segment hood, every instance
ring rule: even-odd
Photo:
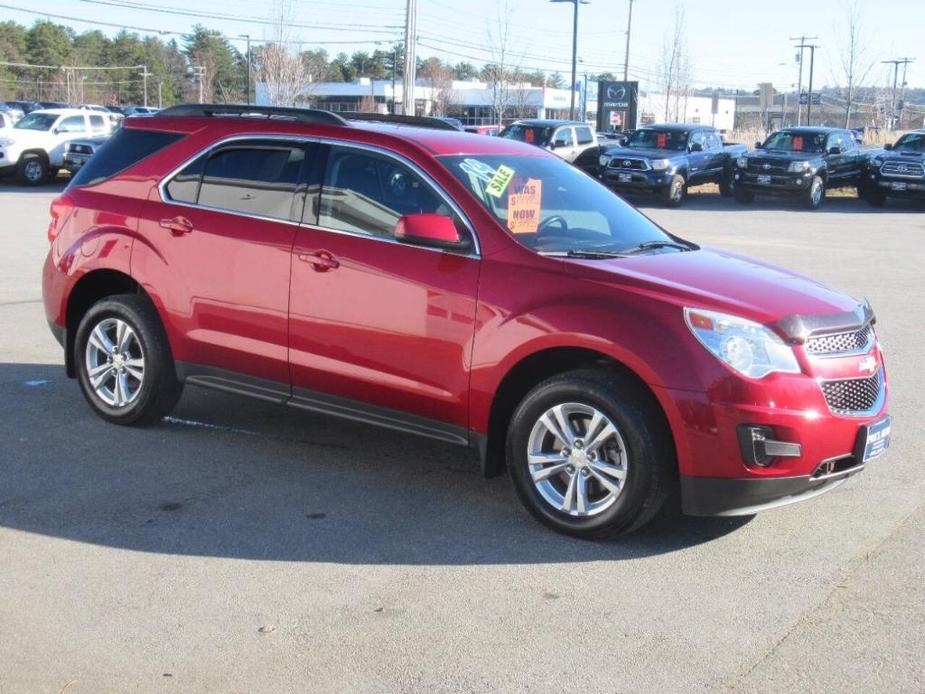
[[[914,152],[887,150],[881,150],[875,155],[883,159],[914,161],[918,162],[925,159],[925,152]]]
[[[656,253],[610,260],[570,260],[588,269],[588,279],[618,286],[624,291],[633,291],[679,305],[729,312],[764,324],[787,325],[795,316],[814,317],[842,316],[858,311],[859,302],[811,278],[743,256],[711,248],[702,248],[696,251]]]
[[[823,158],[823,152],[793,151],[779,151],[759,149],[753,151],[747,152],[746,156],[750,158],[759,158],[773,161],[775,160],[784,162],[795,161],[801,161],[816,158]]]
[[[685,156],[687,152],[683,150],[671,150],[652,148],[629,148],[616,146],[618,147],[608,147],[605,151],[606,154],[615,157],[655,159],[681,157]]]

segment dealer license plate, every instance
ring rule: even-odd
[[[757,184],[767,185],[771,184],[771,175],[757,175]]]
[[[891,189],[895,191],[903,191],[907,190],[907,182],[891,182]]]
[[[632,181],[632,174],[624,173],[620,173],[617,177],[618,182],[627,183]]]
[[[862,452],[861,458],[864,464],[875,459],[882,455],[889,448],[891,429],[891,417],[888,416],[883,419],[875,423],[867,425],[860,432],[859,448]]]

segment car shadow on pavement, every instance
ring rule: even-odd
[[[51,193],[56,194],[62,192],[67,185],[70,179],[68,176],[60,175],[59,176],[42,184],[33,186],[21,184],[15,177],[8,177],[0,179],[0,197],[15,195],[30,194],[47,194]]]
[[[120,427],[103,422],[90,411],[74,382],[56,365],[1,363],[0,380],[0,527],[75,541],[153,553],[287,561],[409,565],[520,564],[633,559],[677,551],[720,538],[744,526],[751,518],[699,519],[670,512],[642,531],[615,542],[587,542],[560,536],[542,527],[521,508],[505,477],[484,480],[472,455],[463,449],[381,429],[189,387],[173,415],[149,428]]]
[[[715,193],[693,191],[686,198],[681,208],[670,210],[670,212],[682,215],[686,212],[709,212],[732,211],[740,212],[781,211],[799,212],[816,215],[825,213],[880,214],[888,212],[922,211],[925,207],[920,201],[903,199],[889,199],[884,207],[875,207],[851,194],[836,193],[827,197],[820,208],[814,211],[806,208],[797,200],[783,196],[757,196],[753,203],[745,204],[738,203],[732,198],[723,197]],[[656,204],[649,198],[638,196],[625,198],[643,212],[651,209],[666,209]]]

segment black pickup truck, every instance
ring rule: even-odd
[[[849,130],[821,127],[798,127],[786,129],[773,133],[762,143],[756,143],[756,150],[739,157],[736,162],[736,177],[735,196],[737,201],[744,204],[752,202],[756,194],[790,195],[801,200],[807,208],[816,209],[822,204],[827,189],[841,187],[858,187],[865,158],[853,134]]]
[[[747,149],[744,145],[724,144],[715,128],[699,125],[671,124],[647,126],[629,133],[624,146],[605,147],[599,157],[599,177],[610,187],[619,192],[632,193],[650,193],[659,195],[669,207],[681,206],[689,187],[717,182],[723,195],[732,195],[734,190],[734,163],[737,157],[746,153]]]
[[[886,145],[884,149],[876,152],[866,160],[866,169],[863,174],[860,191],[861,196],[874,206],[884,206],[887,197],[900,197],[925,202],[925,128],[905,133],[894,145]]]

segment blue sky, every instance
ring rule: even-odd
[[[779,0],[767,3],[744,0],[679,0],[686,10],[689,53],[696,87],[721,86],[753,89],[758,82],[770,81],[782,89],[796,82],[797,70],[790,35],[817,35],[816,84],[832,84],[842,77],[837,55],[844,37],[844,0]],[[273,37],[272,17],[279,14],[279,1],[203,0],[193,5],[174,0],[3,0],[3,15],[29,25],[37,16],[6,8],[15,6],[36,12],[80,18],[83,22],[55,19],[80,31],[95,27],[93,22],[106,22],[103,31],[116,33],[118,25],[185,34],[197,21],[232,37],[248,32],[256,41]],[[330,52],[376,49],[401,38],[405,0],[285,0],[291,4],[290,38],[306,47],[324,47]],[[419,55],[481,63],[490,59],[488,32],[496,23],[501,0],[418,0]],[[545,0],[508,0],[511,11],[509,46],[523,66],[568,74],[571,48],[571,4],[553,4]],[[863,37],[877,61],[908,56],[919,60],[909,68],[909,86],[925,88],[925,54],[918,56],[925,19],[925,0],[858,0],[864,17]],[[579,35],[580,72],[622,71],[628,0],[593,0],[580,8]],[[663,41],[673,22],[675,0],[635,0],[630,72],[645,82],[657,69]],[[891,67],[877,64],[867,81],[886,85],[891,78]],[[174,12],[220,14],[227,18],[196,17]]]

